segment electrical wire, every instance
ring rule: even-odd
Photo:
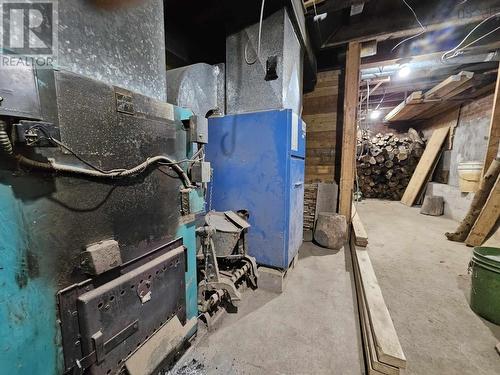
[[[75,157],[90,168],[90,169],[60,163],[50,158],[48,162],[42,162],[30,159],[20,154],[12,155],[17,159],[19,163],[26,166],[49,171],[77,174],[90,177],[103,178],[118,178],[135,176],[143,172],[149,167],[154,164],[169,166],[177,173],[184,183],[185,187],[189,188],[193,186],[187,174],[178,164],[194,161],[191,159],[186,159],[179,161],[175,161],[167,157],[162,155],[151,157],[135,167],[128,169],[117,169],[106,171],[95,166],[81,157],[69,147],[63,143],[53,138],[43,126],[36,125],[28,129],[28,131],[33,129],[40,130],[48,140],[72,153]]]
[[[247,42],[244,49],[244,57],[245,61],[248,65],[252,65],[255,64],[260,56],[261,46],[261,36],[263,19],[265,0],[262,0],[259,25],[258,38],[258,47],[257,54],[254,60],[255,61],[249,61],[248,58],[248,51],[247,53],[249,41],[247,41]]]
[[[384,88],[384,92],[382,97],[375,109],[375,110],[379,110],[378,109],[382,103],[385,98],[386,94],[386,90]]]
[[[498,12],[484,19],[471,30],[457,46],[450,50],[445,52],[441,57],[441,61],[445,64],[446,60],[452,58],[456,56],[463,50],[487,36],[500,29],[500,27],[498,27],[485,34],[466,45],[466,46],[459,48],[473,33],[476,30],[482,25],[491,19],[499,16],[500,12]],[[447,55],[452,54],[451,57]]]
[[[392,48],[391,51],[392,52],[401,45],[405,43],[410,40],[420,36],[426,32],[426,29],[419,19],[416,13],[412,7],[408,4],[406,0],[402,0],[402,1],[410,10],[413,14],[417,22],[421,28],[422,30],[418,33],[405,39],[401,41]]]

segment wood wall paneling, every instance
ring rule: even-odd
[[[305,179],[306,183],[315,183],[319,182],[330,183],[334,182],[337,117],[338,93],[339,87],[338,87],[340,71],[328,71],[318,73],[318,77],[317,84],[314,91],[304,95],[303,113],[302,117],[307,125],[306,158],[306,168]]]

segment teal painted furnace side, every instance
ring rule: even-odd
[[[187,250],[188,261],[188,271],[186,274],[186,316],[188,320],[198,317],[198,300],[196,262],[196,244],[195,221],[181,226],[177,233],[177,237],[182,237]],[[190,193],[190,206],[193,213],[205,212],[205,202],[203,192],[199,190],[192,190]],[[190,110],[180,107],[175,107],[175,120],[181,121],[188,120],[193,114]],[[196,151],[192,146],[188,151],[187,157],[191,157]],[[190,336],[196,333],[196,328],[193,331],[189,333]]]
[[[29,209],[23,209],[23,204],[14,197],[11,187],[0,183],[0,370],[1,374],[24,375],[53,375],[62,373],[62,360],[59,328],[56,318],[56,291],[51,282],[39,277],[43,273],[39,267],[44,267],[43,262],[39,264],[31,264],[38,261],[31,252],[36,244],[30,243],[30,234],[26,227],[31,220]]]
[[[31,231],[37,231],[36,221],[43,220],[43,213],[39,212],[26,201],[22,202],[14,194],[11,186],[4,181],[0,181],[0,373],[12,375],[61,375],[64,367],[56,298],[57,290],[55,276],[51,270],[51,261],[43,262],[50,249],[30,239],[39,237]],[[196,242],[195,221],[178,226],[177,237],[183,237],[188,256],[188,271],[186,275],[186,299],[188,320],[198,316],[197,303]],[[192,212],[204,212],[204,199],[202,191],[194,190],[190,193]],[[192,115],[191,111],[175,107],[175,120],[187,119]],[[187,156],[193,155],[193,147],[187,149]],[[188,335],[196,333],[196,326]]]

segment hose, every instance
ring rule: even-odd
[[[7,124],[3,121],[0,120],[0,151],[6,154],[11,155],[13,154],[13,151],[12,144],[8,135],[7,130]]]
[[[18,154],[14,155],[20,164],[34,168],[50,171],[82,175],[90,177],[103,178],[116,178],[129,177],[140,173],[147,169],[150,166],[156,163],[168,163],[179,175],[183,181],[184,185],[188,188],[192,187],[192,183],[186,173],[172,160],[164,156],[156,156],[148,159],[142,163],[132,168],[108,173],[105,173],[95,170],[58,163],[54,160],[49,160],[49,162],[40,162],[25,157],[22,155]]]
[[[18,160],[19,164],[38,169],[49,171],[76,174],[90,177],[101,178],[116,178],[129,177],[141,173],[153,164],[157,163],[169,166],[176,171],[182,180],[186,188],[191,188],[192,184],[189,178],[182,168],[174,161],[165,156],[157,156],[149,158],[142,163],[130,169],[126,169],[107,172],[79,167],[59,163],[54,160],[49,160],[49,162],[42,162],[31,159],[19,154],[13,156]],[[13,154],[13,147],[7,132],[7,125],[4,121],[0,120],[0,152],[12,156]]]

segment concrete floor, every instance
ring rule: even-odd
[[[350,257],[350,253],[343,250],[335,252],[317,247],[311,243],[305,243],[300,251],[299,261],[296,267],[290,274],[286,290],[280,295],[259,290],[247,291],[237,314],[227,314],[217,330],[201,338],[180,361],[173,373],[181,375],[208,374],[250,374],[254,375],[289,374],[328,374],[357,375],[362,373],[363,366],[359,328]]]
[[[387,305],[392,317],[408,363],[408,374],[492,374],[500,374],[500,357],[493,347],[500,341],[500,327],[481,319],[471,311],[468,304],[470,279],[467,270],[472,250],[464,245],[446,240],[444,233],[455,229],[458,223],[446,218],[421,215],[418,208],[409,208],[398,202],[367,200],[357,204],[358,211],[368,233],[370,256]],[[498,238],[488,241],[493,245]]]
[[[481,319],[470,310],[468,300],[470,280],[467,271],[472,250],[463,244],[446,241],[444,233],[455,229],[458,223],[448,218],[421,215],[418,208],[409,208],[398,202],[367,200],[356,205],[368,233],[370,256],[386,302],[407,358],[407,374],[437,375],[456,374],[500,374],[500,357],[493,347],[500,341],[500,327]],[[349,252],[343,250],[335,252],[321,248],[306,242],[301,249],[298,265],[290,275],[287,290],[280,296],[260,290],[246,292],[238,314],[227,314],[217,331],[200,337],[171,373],[178,375],[244,374],[343,374],[363,374],[364,369]],[[490,245],[500,245],[500,235],[489,239]]]

